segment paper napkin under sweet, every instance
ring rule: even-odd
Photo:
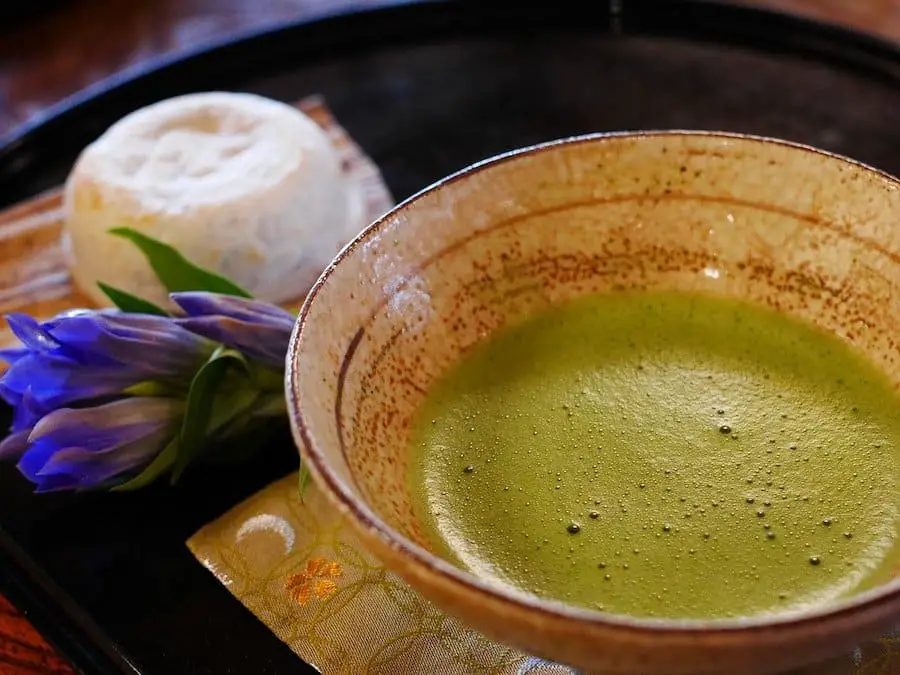
[[[65,262],[61,241],[64,218],[61,188],[55,188],[0,212],[0,313],[20,312],[43,320],[65,310],[91,306],[91,302],[73,283]],[[309,96],[293,104],[322,128],[335,150],[347,185],[360,197],[353,202],[365,212],[360,215],[363,222],[373,221],[392,207],[394,201],[376,164],[362,150],[333,116],[324,99],[319,96]],[[0,348],[17,342],[4,322],[0,329]],[[296,307],[303,297],[285,303],[289,307]]]

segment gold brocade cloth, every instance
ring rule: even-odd
[[[488,639],[441,612],[368,554],[353,532],[312,483],[300,500],[296,473],[274,483],[199,531],[187,543],[193,553],[236,597],[300,657],[326,675],[483,675],[575,675],[571,669],[534,658]],[[796,671],[793,675],[900,675],[900,631],[858,648],[840,659]]]

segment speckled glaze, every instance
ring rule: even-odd
[[[291,345],[286,385],[294,436],[311,473],[377,556],[435,604],[493,638],[589,672],[631,674],[775,673],[842,653],[900,620],[900,581],[825,609],[771,619],[699,621],[630,620],[541,600],[492,586],[430,554],[406,489],[407,436],[412,416],[431,382],[466,349],[509,320],[573,297],[602,290],[659,288],[703,291],[758,301],[832,330],[865,352],[900,387],[900,241],[900,181],[872,169],[811,148],[765,139],[710,133],[670,132],[579,137],[522,150],[472,166],[412,197],[372,225],[340,254],[311,292],[301,312]]]

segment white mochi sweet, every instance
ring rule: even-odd
[[[96,285],[99,281],[164,305],[167,295],[139,250],[131,243],[108,233],[111,228],[127,226],[175,247],[190,261],[227,277],[261,299],[281,303],[300,298],[338,250],[364,226],[360,195],[343,176],[339,160],[325,132],[310,118],[289,105],[251,94],[212,92],[177,97],[143,108],[121,119],[81,153],[65,185],[63,247],[75,284],[99,306],[110,303]]]

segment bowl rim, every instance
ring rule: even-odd
[[[334,472],[315,442],[303,412],[299,394],[299,356],[310,311],[338,265],[397,216],[419,200],[453,183],[493,166],[564,146],[633,139],[694,137],[754,142],[819,155],[880,177],[900,190],[900,178],[860,161],[803,143],[764,136],[734,132],[674,129],[660,130],[600,132],[570,136],[515,149],[480,160],[434,182],[403,200],[370,224],[340,250],[311,288],[299,312],[290,338],[285,371],[285,395],[292,434],[306,468],[336,507],[351,520],[355,528],[378,537],[383,545],[401,554],[418,569],[456,589],[488,595],[491,601],[519,611],[525,610],[551,620],[573,621],[599,628],[668,636],[729,635],[766,631],[783,626],[800,627],[896,605],[900,614],[900,577],[845,599],[806,609],[739,618],[677,619],[638,617],[604,612],[541,598],[500,583],[492,583],[441,558],[407,538],[386,523]]]

